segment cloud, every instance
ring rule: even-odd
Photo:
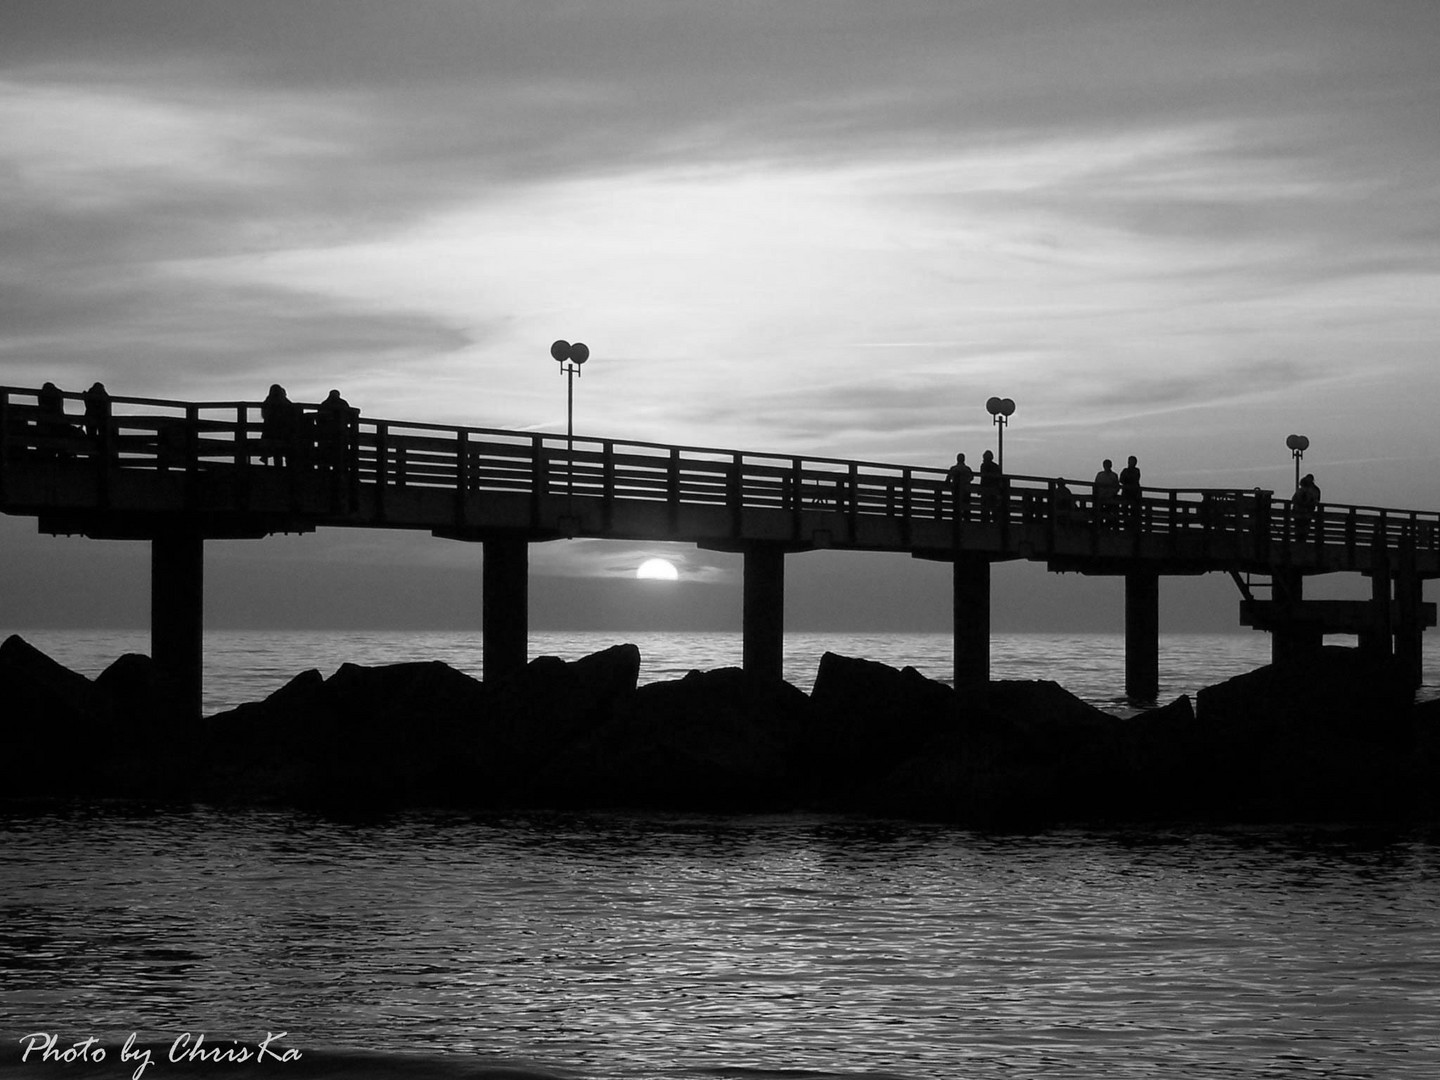
[[[337,385],[368,415],[558,432],[566,425],[566,384],[545,351],[554,337],[587,340],[594,359],[571,388],[582,435],[915,463],[942,462],[995,441],[983,401],[997,392],[1019,401],[1006,461],[1039,473],[1091,471],[1091,458],[1139,451],[1149,474],[1225,478],[1289,462],[1274,450],[1288,430],[1309,430],[1356,494],[1437,499],[1433,469],[1399,466],[1380,479],[1344,464],[1377,458],[1432,462],[1436,285],[1440,283],[1440,131],[1434,123],[1440,7],[1404,1],[1158,4],[1125,0],[875,4],[859,2],[614,3],[225,0],[7,0],[0,58],[0,352],[7,382],[107,383],[116,393],[251,398],[275,380],[303,398]],[[637,548],[611,554],[536,554],[542,572],[618,575]]]

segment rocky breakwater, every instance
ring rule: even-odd
[[[1005,681],[948,687],[907,669],[827,653],[809,695],[784,682],[755,681],[734,668],[692,673],[682,679],[639,686],[640,653],[622,644],[573,662],[542,656],[512,682],[483,683],[437,662],[305,671],[267,699],[197,721],[187,720],[146,657],[124,656],[94,681],[75,675],[13,636],[0,647],[0,697],[13,762],[5,784],[9,796],[109,796],[363,808],[410,806],[621,808],[724,811],[851,811],[1005,827],[1081,821],[1341,819],[1440,819],[1440,703],[1414,705],[1398,670],[1348,650],[1328,649],[1311,665],[1263,668],[1154,710],[1121,718],[1093,708],[1050,681]]]

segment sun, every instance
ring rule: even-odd
[[[670,581],[678,580],[679,575],[676,566],[667,560],[659,558],[650,558],[640,564],[636,572],[637,579]]]

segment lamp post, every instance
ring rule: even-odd
[[[992,417],[994,424],[999,428],[998,437],[998,464],[1002,473],[1004,472],[1003,451],[1003,435],[1010,416],[1014,413],[1016,406],[1013,399],[996,397],[988,398],[986,405],[986,409]]]
[[[574,377],[581,375],[581,366],[589,359],[589,348],[583,343],[577,342],[573,344],[564,340],[556,340],[552,345],[550,351],[552,358],[562,365],[561,369],[567,378],[567,497],[573,499],[573,393]]]
[[[1286,438],[1286,446],[1291,450],[1295,466],[1295,488],[1299,489],[1301,465],[1304,452],[1309,447],[1309,439],[1305,435],[1291,434]]]

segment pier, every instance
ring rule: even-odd
[[[1354,634],[1363,650],[1400,657],[1419,685],[1423,630],[1436,624],[1435,604],[1423,601],[1423,583],[1440,575],[1440,512],[1327,503],[1311,515],[1255,489],[1145,488],[1139,500],[1098,504],[1088,480],[1066,481],[1074,500],[1056,499],[1057,479],[1008,474],[998,488],[957,498],[941,468],[353,417],[337,439],[310,428],[280,447],[263,439],[259,402],[191,402],[116,396],[101,429],[84,429],[79,394],[66,394],[62,413],[42,409],[38,389],[0,387],[0,512],[36,518],[41,533],[150,542],[152,657],[200,710],[205,542],[336,528],[404,528],[482,546],[483,662],[486,679],[515,673],[528,659],[528,545],[568,538],[683,542],[743,556],[743,667],[758,678],[781,678],[786,557],[824,548],[901,553],[952,564],[955,681],[988,679],[992,563],[1020,559],[1043,563],[1052,571],[1111,576],[1123,581],[1127,696],[1148,701],[1158,692],[1161,578],[1227,572],[1238,585],[1241,624],[1269,632],[1277,661],[1317,648],[1326,634]],[[1351,602],[1306,600],[1305,579],[1335,572],[1370,578],[1371,599]]]

